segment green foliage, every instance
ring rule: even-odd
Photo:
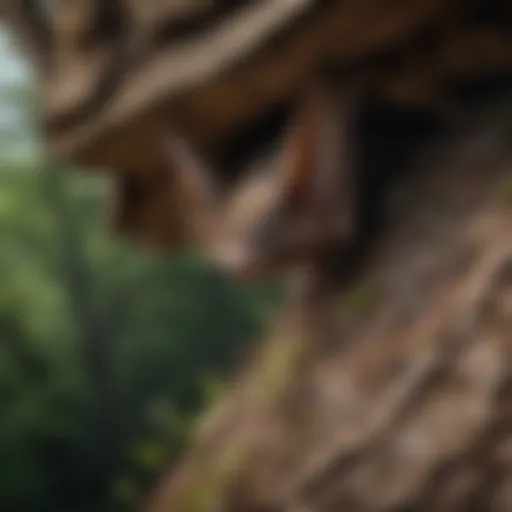
[[[193,256],[184,254],[169,261],[127,244],[113,241],[105,234],[101,217],[102,181],[78,172],[60,172],[54,165],[46,169],[26,163],[4,165],[0,172],[0,417],[0,510],[18,511],[47,510],[53,512],[75,510],[98,512],[130,508],[146,487],[179,453],[192,428],[194,417],[203,405],[218,395],[224,375],[237,363],[241,348],[256,337],[275,295],[272,289],[239,290]]]
[[[239,290],[194,256],[186,253],[168,260],[121,241],[112,241],[105,231],[102,217],[105,185],[101,179],[58,165],[45,163],[34,141],[34,114],[37,110],[37,99],[28,86],[0,86],[0,111],[16,116],[0,131],[0,456],[0,510],[12,512],[46,511],[51,512],[112,512],[131,509],[151,481],[178,456],[187,438],[193,434],[197,412],[219,394],[225,376],[235,365],[264,322],[270,317],[277,294],[273,286]]]

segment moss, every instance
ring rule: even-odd
[[[258,376],[256,392],[258,397],[263,400],[279,400],[279,398],[293,380],[296,371],[300,364],[304,359],[308,345],[307,340],[302,336],[298,335],[292,337],[275,340],[269,344],[269,348],[265,356],[262,366],[261,372]]]
[[[171,512],[207,512],[214,511],[218,505],[218,495],[215,491],[215,487],[210,483],[206,483],[208,479],[205,474],[201,476],[202,485],[194,486],[190,489],[179,510]]]
[[[228,445],[215,461],[210,458],[199,463],[202,467],[196,481],[197,485],[192,487],[185,498],[182,508],[182,512],[212,512],[220,508],[227,491],[236,481],[247,463],[251,452],[251,441],[243,438],[235,441],[228,441]],[[263,356],[259,370],[254,376],[255,380],[251,383],[254,393],[254,400],[260,403],[279,402],[289,385],[293,382],[295,375],[306,355],[309,344],[303,333],[286,332],[269,341],[263,352]],[[215,408],[197,425],[196,436],[201,437],[221,425],[230,407],[226,403]]]
[[[249,441],[240,440],[232,445],[224,456],[220,465],[218,476],[219,487],[223,489],[232,484],[239,475],[241,470],[245,465],[249,458],[250,450]]]
[[[343,313],[353,318],[359,317],[369,312],[376,303],[377,297],[368,283],[364,282],[365,283],[359,283],[351,289],[344,293],[341,298],[341,306]]]
[[[229,402],[221,402],[211,407],[209,411],[200,417],[193,427],[192,439],[204,439],[214,434],[217,430],[221,428],[231,405]]]
[[[512,176],[507,176],[503,181],[500,186],[499,194],[501,202],[506,206],[512,207]]]
[[[198,480],[203,483],[198,486],[193,486],[184,500],[184,504],[179,512],[212,512],[220,509],[227,489],[236,482],[238,476],[248,460],[250,453],[250,446],[247,440],[239,440],[238,442],[232,443],[224,454],[218,459],[216,464],[209,463],[203,470]]]
[[[182,505],[176,512],[213,512],[221,509],[226,493],[232,485],[236,483],[241,471],[246,466],[251,450],[251,445],[247,439],[238,439],[237,441],[231,442],[225,452],[214,459],[205,460],[200,469],[200,473],[196,477],[197,485],[192,485],[183,500]]]

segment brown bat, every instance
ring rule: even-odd
[[[217,174],[206,166],[187,143],[172,134],[166,148],[175,172],[183,206],[196,242],[211,260],[224,272],[239,279],[265,276],[288,269],[311,264],[316,256],[333,244],[350,239],[355,233],[355,198],[349,138],[350,115],[354,107],[353,94],[340,94],[335,89],[319,84],[310,91],[294,120],[286,131],[280,149],[264,160],[244,179],[224,194],[214,178]]]

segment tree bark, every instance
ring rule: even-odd
[[[472,120],[479,130],[461,137],[458,143],[446,141],[449,150],[431,151],[419,174],[401,184],[401,193],[393,196],[394,214],[351,288],[335,297],[286,312],[247,373],[234,383],[233,389],[204,417],[184,459],[161,483],[142,510],[149,512],[208,510],[243,512],[434,511],[505,511],[512,507],[512,196],[511,109],[492,114],[491,126]]]
[[[288,311],[248,372],[202,424],[183,463],[164,481],[146,508],[151,512],[198,510],[319,512],[391,510],[498,511],[512,509],[512,369],[511,255],[512,199],[509,111],[494,115],[491,129],[461,141],[460,151],[430,159],[413,179],[403,181],[385,209],[392,216],[388,227],[381,231],[351,290],[322,303]],[[247,10],[233,1],[222,16],[208,18],[213,4],[203,3],[206,25],[189,41],[190,31],[177,28],[163,1],[148,19],[164,22],[144,24],[132,9],[138,2],[96,2],[97,17],[73,17],[51,32],[48,65],[41,66],[42,126],[48,145],[60,156],[114,173],[122,207],[118,229],[126,233],[134,230],[173,249],[186,239],[172,193],[172,169],[166,170],[160,141],[171,123],[225,172],[237,167],[231,154],[241,145],[235,135],[247,131],[251,140],[260,122],[280,106],[292,104],[323,64],[335,65],[347,80],[369,81],[388,102],[413,107],[444,107],[447,102],[470,101],[498,75],[511,76],[512,8],[502,1],[417,0],[402,3],[361,0],[251,2]],[[5,0],[2,13],[32,52],[48,37],[40,22]],[[117,4],[117,13],[98,7]]]
[[[116,224],[120,233],[172,252],[187,241],[172,183],[161,171],[166,166],[161,144],[169,125],[173,125],[230,180],[243,173],[255,155],[259,133],[268,131],[262,124],[266,118],[281,119],[280,109],[294,105],[298,96],[323,66],[335,66],[348,81],[368,82],[392,104],[442,109],[465,90],[462,83],[475,90],[498,73],[512,74],[512,6],[498,0],[412,0],[405,2],[366,0],[279,0],[265,1],[219,0],[179,2],[172,0],[154,2],[86,0],[48,3],[50,7],[45,13],[35,7],[43,4],[34,0],[2,0],[0,11],[31,57],[38,76],[41,100],[41,129],[48,147],[60,158],[112,173],[119,209],[115,216],[124,216],[130,220]],[[126,191],[136,175],[141,188],[149,189],[161,179],[155,193],[136,203]],[[169,222],[161,222],[162,215],[168,215]]]

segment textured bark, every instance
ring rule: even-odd
[[[506,511],[512,506],[512,235],[512,154],[510,150],[512,118],[505,110],[493,116],[492,127],[447,143],[451,151],[430,152],[428,165],[424,155],[422,172],[402,185],[389,204],[399,205],[351,289],[322,301],[289,308],[247,373],[237,380],[234,387],[205,417],[183,461],[163,481],[144,510],[150,512],[198,510],[316,512],[403,510],[420,511]]]
[[[503,112],[491,123],[502,138],[493,138],[488,130],[461,143],[460,152],[432,158],[422,171],[397,191],[384,210],[392,215],[355,280],[354,288],[326,301],[290,307],[250,369],[204,421],[184,460],[156,491],[147,508],[150,512],[202,510],[316,512],[392,510],[495,511],[512,510],[512,270],[512,198],[510,116]],[[86,0],[59,2],[48,18],[31,0],[2,0],[0,7],[37,68],[42,95],[41,127],[50,148],[59,155],[90,166],[109,168],[117,182],[116,222],[119,232],[135,234],[149,243],[170,249],[187,239],[173,193],[172,170],[165,169],[160,143],[169,124],[177,126],[204,155],[221,165],[221,172],[236,174],[251,155],[237,161],[233,154],[241,144],[239,134],[258,140],[252,129],[275,110],[294,102],[321,65],[334,65],[346,80],[370,83],[389,104],[443,110],[475,98],[484,85],[512,72],[512,5],[498,1],[439,0],[225,1],[153,2]]]
[[[113,170],[117,198],[114,224],[121,233],[138,237],[143,242],[170,250],[187,239],[173,193],[172,178],[166,176],[161,147],[162,138],[170,123],[184,133],[202,154],[219,164],[220,172],[231,177],[242,171],[253,153],[243,147],[257,145],[258,124],[282,106],[293,102],[322,65],[335,65],[348,81],[367,81],[391,102],[430,108],[444,107],[460,95],[459,85],[512,71],[512,6],[499,0],[411,0],[407,2],[382,0],[253,0],[212,0],[141,2],[134,0],[87,0],[47,2],[51,10],[41,10],[43,3],[35,0],[1,0],[0,11],[26,49],[38,73],[42,100],[41,127],[49,148],[58,155],[90,167]],[[141,192],[133,194],[134,184]]]

